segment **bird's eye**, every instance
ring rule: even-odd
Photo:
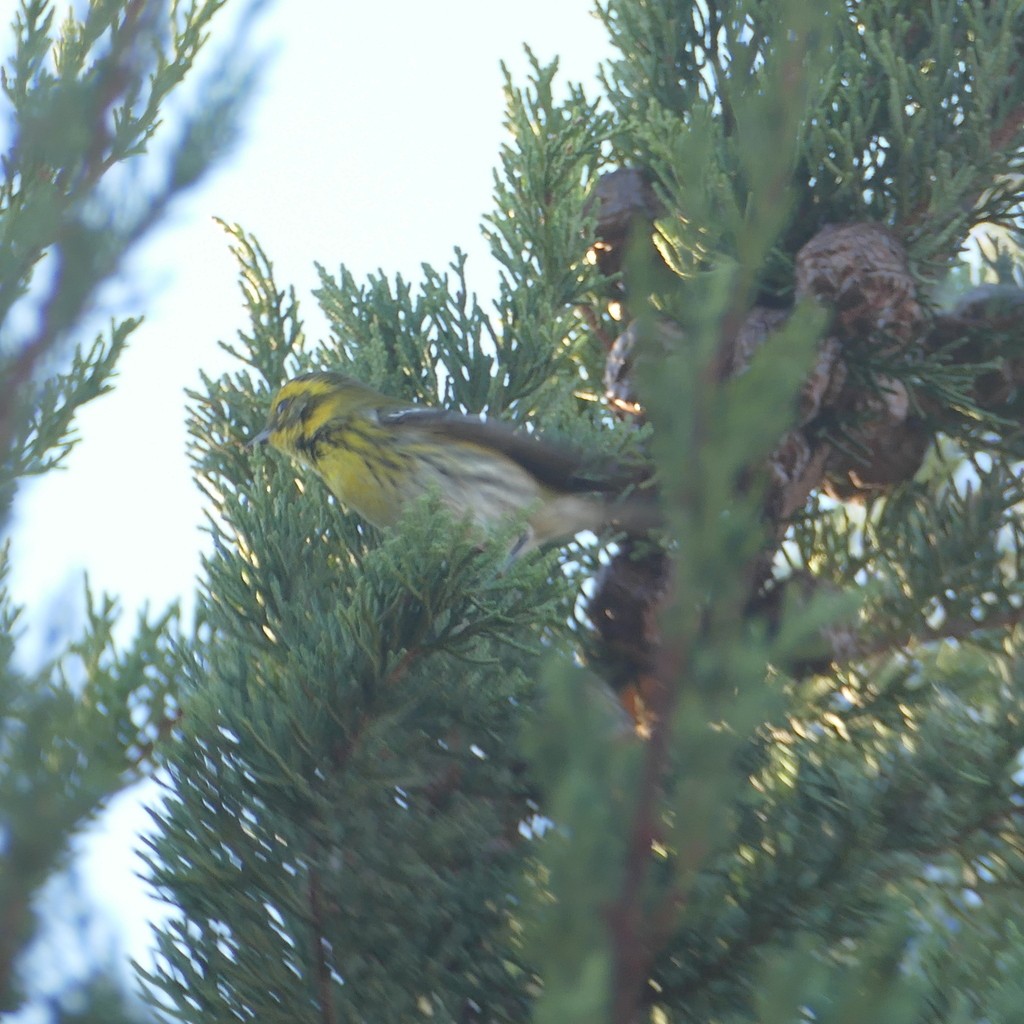
[[[285,413],[291,403],[292,399],[286,398],[278,402],[275,411],[275,415],[278,417],[282,417]]]

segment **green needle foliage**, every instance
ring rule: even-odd
[[[131,336],[142,338],[141,318],[128,316],[89,340],[98,291],[116,276],[134,247],[161,221],[171,201],[199,179],[224,150],[235,129],[234,109],[250,73],[240,65],[209,70],[204,85],[223,100],[179,105],[179,119],[159,131],[170,96],[194,73],[194,63],[223,0],[185,4],[103,0],[62,16],[48,0],[21,0],[13,14],[10,57],[2,68],[3,113],[9,129],[0,180],[0,657],[0,1014],[20,1007],[33,980],[19,976],[19,958],[39,931],[38,891],[65,863],[70,838],[97,814],[112,795],[153,768],[155,750],[180,713],[178,667],[179,624],[176,610],[141,614],[133,635],[125,642],[117,600],[85,588],[85,620],[78,635],[60,637],[43,664],[35,664],[18,648],[27,612],[8,590],[9,569],[20,553],[10,535],[12,501],[21,482],[63,467],[77,442],[77,410],[110,390],[118,359]],[[138,1020],[107,981],[87,978],[69,1001],[54,1000],[50,1009],[63,1020]]]
[[[804,2],[611,0],[597,8],[620,54],[604,70],[597,100],[535,61],[526,86],[507,83],[509,142],[502,150],[485,231],[501,280],[491,308],[477,302],[462,253],[418,283],[321,268],[317,297],[331,328],[327,339],[306,339],[295,292],[276,282],[268,255],[241,228],[229,227],[250,322],[229,345],[239,368],[190,394],[196,479],[209,498],[210,547],[197,636],[174,650],[186,711],[168,753],[167,791],[147,857],[153,886],[173,906],[148,983],[152,1000],[183,1021],[349,1022],[378,1020],[595,1022],[990,1021],[1016,1019],[1023,949],[1013,910],[1023,893],[1024,669],[1016,649],[1024,607],[1021,572],[1019,236],[1024,105],[1024,2]],[[246,450],[281,382],[308,368],[339,368],[392,395],[493,415],[564,435],[599,457],[648,458],[656,471],[664,513],[665,573],[641,625],[655,714],[638,736],[606,687],[604,654],[587,619],[603,554],[593,539],[503,565],[508,537],[481,542],[428,498],[393,530],[378,532],[340,509],[322,485],[276,454]],[[876,319],[844,338],[844,303],[822,310],[797,283],[802,250],[828,223],[881,224],[906,249],[916,317],[910,342]],[[840,502],[822,470],[784,519],[769,502],[781,439],[792,438],[816,368],[840,337],[846,403],[801,421],[803,434],[854,480],[873,452],[864,425],[901,395],[929,449],[904,477]],[[617,268],[589,250],[603,212],[592,198],[603,171],[639,168],[652,192]],[[999,251],[1003,307],[981,296],[950,314],[938,301],[971,275],[958,264],[969,231],[984,221],[1010,229]],[[639,341],[629,373],[650,425],[641,431],[614,420],[603,405],[605,348],[623,332],[623,309]],[[726,358],[754,306],[787,312],[742,361]],[[900,270],[864,271],[901,292]]]

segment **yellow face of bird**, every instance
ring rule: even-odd
[[[286,383],[274,397],[268,421],[264,429],[249,442],[250,447],[265,443],[293,457],[309,459],[310,449],[317,432],[329,422],[363,408],[387,402],[382,396],[349,377],[339,373],[323,371],[304,374]]]

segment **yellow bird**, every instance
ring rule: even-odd
[[[631,496],[617,503],[609,500],[637,481],[620,466],[609,466],[596,478],[583,475],[581,454],[514,430],[505,424],[432,407],[412,405],[384,395],[341,373],[323,371],[304,374],[284,384],[273,400],[267,425],[249,445],[268,444],[317,472],[340,502],[379,528],[394,524],[407,504],[434,489],[457,518],[468,518],[487,530],[524,516],[529,527],[513,547],[513,556],[550,541],[569,538],[579,532],[611,526],[638,532],[658,524],[654,503],[648,494]]]

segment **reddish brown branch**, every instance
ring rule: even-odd
[[[22,944],[28,931],[31,917],[31,904],[27,894],[21,897],[12,897],[4,908],[4,912],[0,924],[0,995],[7,996],[11,994],[15,960],[22,951]],[[9,855],[5,860],[10,861]]]
[[[311,863],[309,870],[308,896],[312,929],[312,959],[316,972],[316,984],[321,1020],[325,1024],[336,1024],[337,1018],[334,1002],[331,971],[327,958],[325,945],[327,941],[324,932],[323,923],[324,919],[319,869]]]
[[[621,886],[617,898],[607,911],[613,962],[611,1019],[615,1024],[634,1024],[640,1009],[644,988],[650,975],[654,957],[675,921],[675,914],[661,915],[662,929],[653,930],[644,906],[644,893],[652,862],[652,845],[662,835],[657,813],[664,779],[669,768],[673,715],[678,696],[678,683],[685,658],[682,646],[665,644],[659,649],[656,667],[657,689],[651,696],[652,721],[649,739],[644,747],[643,763],[628,839]]]
[[[990,137],[990,148],[995,151],[1001,151],[1013,144],[1024,128],[1024,105],[1018,105],[1010,110],[1008,114],[993,131]]]
[[[383,686],[390,687],[399,682],[410,669],[419,657],[425,653],[421,647],[413,647],[406,650],[395,665],[383,679]]]
[[[146,9],[146,0],[130,0],[120,26],[111,30],[111,51],[104,60],[105,80],[95,107],[90,133],[92,141],[75,181],[70,181],[70,167],[52,170],[55,186],[64,193],[64,214],[90,191],[120,157],[109,151],[110,134],[107,125],[115,106],[125,95],[132,82],[132,55],[141,49],[138,45],[143,29],[142,16]],[[38,329],[5,367],[0,402],[0,459],[5,458],[14,435],[14,418],[18,408],[15,396],[22,394],[41,362],[54,347],[65,324],[58,322],[56,310],[64,293],[67,269],[62,261],[58,261],[55,279],[42,309]],[[47,249],[59,249],[67,243],[69,224],[63,221],[50,241],[34,246],[26,256],[16,280],[24,280],[30,269]]]

